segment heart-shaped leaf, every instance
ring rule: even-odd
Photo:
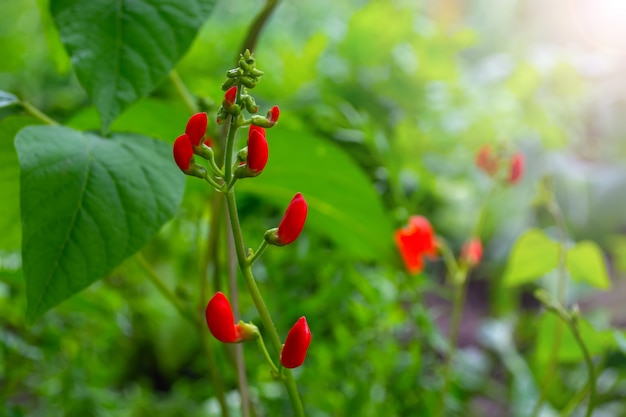
[[[601,248],[595,242],[589,241],[583,241],[578,243],[573,247],[568,249],[567,254],[567,260],[566,264],[573,280],[578,282],[583,281],[597,288],[605,290],[610,287],[610,281]]]
[[[533,228],[528,230],[518,238],[513,247],[507,265],[505,274],[503,280],[503,284],[507,286],[517,286],[531,282],[541,277],[545,274],[553,270],[558,266],[559,258],[559,244],[553,240],[541,230]]]
[[[100,112],[103,131],[107,131],[109,125],[128,106],[151,91],[173,68],[189,47],[199,28],[213,10],[215,0],[51,0],[50,5],[52,15],[60,33],[61,39],[70,54],[78,79]]]
[[[22,253],[27,292],[27,316],[32,322],[55,305],[101,278],[148,242],[166,221],[172,217],[182,198],[185,177],[178,170],[173,162],[169,145],[157,140],[134,134],[116,134],[110,139],[57,126],[31,126],[20,131],[15,141],[21,168]]]

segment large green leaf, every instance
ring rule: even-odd
[[[130,104],[149,93],[173,68],[189,47],[199,28],[209,15],[214,7],[215,0],[50,0],[51,13],[58,28],[63,42],[72,58],[78,78],[100,112],[102,128],[105,132],[114,119]]]
[[[370,181],[354,162],[336,146],[315,136],[300,126],[291,126],[280,124],[268,130],[267,134],[270,150],[270,157],[267,167],[260,176],[252,179],[242,180],[237,183],[237,189],[258,195],[275,203],[280,207],[286,207],[296,192],[302,192],[309,206],[309,212],[306,228],[314,228],[329,236],[345,251],[361,258],[382,260],[390,258],[392,251],[392,238],[393,230],[388,213],[386,213],[379,197]]]
[[[19,183],[20,169],[16,152],[13,145],[13,141],[16,134],[27,125],[38,124],[37,120],[24,116],[10,116],[0,121],[0,193],[3,201],[0,205],[0,251],[16,251],[20,249],[21,245],[21,230],[19,196]]]
[[[589,241],[583,241],[578,243],[567,251],[567,257],[566,264],[571,276],[574,281],[583,281],[599,289],[606,289],[610,287],[610,283],[603,255],[601,250],[596,243]]]
[[[189,110],[184,106],[165,101],[146,98],[133,105],[110,125],[111,131],[120,131],[144,134],[171,142],[184,131],[185,124],[190,115]],[[65,125],[80,130],[98,130],[98,116],[95,107],[88,107],[75,114]]]
[[[530,229],[520,236],[514,245],[507,266],[503,281],[504,285],[509,286],[514,286],[527,283],[539,278],[557,267],[559,260],[559,244],[550,239],[544,232],[538,229]]]
[[[113,268],[148,242],[168,219],[172,217],[181,200],[184,186],[184,178],[173,162],[169,145],[157,140],[134,134],[115,134],[110,140],[64,127],[50,126],[34,126],[23,129],[17,136],[15,142],[21,167],[21,204],[23,237],[22,250],[24,274],[27,286],[28,318],[33,321],[52,307],[110,272]]]

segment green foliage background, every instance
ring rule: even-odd
[[[593,117],[595,86],[565,53],[555,53],[550,65],[540,65],[533,55],[533,31],[513,32],[511,28],[525,28],[524,7],[508,0],[493,8],[486,2],[342,1],[322,0],[315,2],[283,1],[263,31],[255,55],[265,77],[253,93],[264,110],[277,103],[281,109],[280,123],[268,132],[271,162],[260,177],[236,184],[246,244],[256,247],[266,229],[276,226],[286,204],[297,190],[306,195],[310,211],[304,235],[292,246],[269,249],[253,270],[281,335],[301,316],[306,315],[314,337],[305,365],[294,372],[309,416],[427,416],[434,415],[441,388],[441,357],[445,354],[450,292],[442,261],[431,262],[423,274],[407,276],[393,243],[392,235],[413,213],[427,216],[456,253],[470,235],[492,181],[474,167],[474,154],[483,143],[524,151],[528,162],[522,184],[501,190],[489,203],[483,228],[484,262],[472,274],[448,407],[452,415],[529,416],[550,366],[559,368],[546,394],[545,410],[563,412],[586,385],[586,372],[578,346],[566,330],[553,357],[559,325],[529,294],[534,286],[554,290],[560,253],[567,253],[568,302],[582,305],[581,330],[598,369],[600,396],[596,409],[617,417],[624,414],[626,360],[620,301],[626,249],[623,227],[624,148],[620,126],[600,128],[600,143],[588,134]],[[103,15],[108,1],[92,2],[85,14],[81,0],[0,2],[0,306],[0,416],[221,416],[210,371],[220,374],[232,416],[241,412],[232,350],[207,337],[206,329],[190,325],[151,283],[143,259],[190,309],[201,315],[207,300],[203,286],[226,288],[225,230],[206,184],[182,176],[170,159],[170,146],[191,114],[168,72],[172,67],[213,118],[224,93],[218,88],[262,2],[144,1],[124,15],[131,27],[122,46],[110,42],[109,33],[127,28]],[[254,416],[291,415],[283,386],[274,381],[255,346],[244,346]],[[538,205],[537,185],[548,176],[572,236],[562,243],[553,221]],[[42,126],[23,103],[42,109],[65,127]],[[246,321],[260,322],[249,296],[240,292],[240,311]],[[218,362],[209,366],[203,352],[203,340],[214,348]],[[97,65],[97,51],[108,51],[113,69]],[[206,262],[210,236],[217,236],[216,258]],[[46,289],[36,270],[53,281],[58,295]],[[85,160],[102,170],[84,174]],[[209,125],[212,136],[220,135],[215,123]],[[77,36],[93,26],[90,38]],[[33,297],[49,301],[33,305]],[[612,285],[612,294],[598,292]]]

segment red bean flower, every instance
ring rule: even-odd
[[[255,176],[261,173],[267,164],[269,153],[268,144],[266,139],[265,130],[261,127],[252,125],[249,130],[247,146],[248,146],[247,159],[247,165],[249,173],[253,176]]]
[[[305,224],[308,211],[308,206],[302,194],[298,192],[292,199],[286,210],[276,231],[275,236],[275,242],[271,242],[280,246],[289,244],[295,241],[301,233]]]
[[[207,113],[201,112],[203,113],[197,113],[191,116],[186,126],[185,134],[190,138],[191,142],[194,146],[199,146],[202,141],[202,139],[206,133],[208,120]]]
[[[173,153],[174,159],[178,167],[184,172],[189,171],[190,163],[194,153],[192,146],[191,140],[187,134],[183,134],[178,137],[175,141],[173,147]]]
[[[226,297],[222,292],[217,292],[211,299],[207,305],[205,312],[206,321],[210,331],[217,340],[226,343],[234,343],[243,342],[256,339],[259,335],[258,329],[255,325],[241,321],[235,325],[234,321],[234,317],[230,303]]]
[[[267,119],[268,119],[270,123],[275,124],[278,120],[280,113],[278,106],[273,106],[269,111],[267,114]]]
[[[237,86],[233,86],[227,90],[224,96],[224,100],[223,103],[224,107],[229,107],[234,105],[236,100],[237,90]]]
[[[302,365],[306,357],[307,351],[309,347],[311,339],[311,332],[304,316],[299,318],[295,325],[290,330],[283,346],[280,357],[281,364],[286,368],[295,368]]]
[[[483,252],[483,247],[479,238],[473,238],[466,242],[461,251],[461,260],[471,267],[477,266],[480,262],[482,258]]]
[[[497,174],[499,167],[499,161],[498,157],[494,153],[493,148],[488,144],[482,146],[479,150],[476,155],[475,162],[477,167],[489,175],[493,176]]]
[[[211,299],[207,305],[205,312],[206,321],[209,328],[214,337],[220,341],[227,343],[234,343],[240,341],[240,333],[239,328],[234,322],[234,317],[230,303],[226,297],[222,292],[217,292]]]
[[[516,152],[511,158],[510,163],[510,167],[508,179],[508,183],[512,185],[517,184],[521,179],[523,177],[525,165],[525,159],[524,154],[520,152]]]
[[[433,229],[429,221],[424,216],[411,216],[407,227],[397,230],[394,236],[396,244],[407,269],[409,273],[414,274],[421,272],[424,267],[423,256],[428,256],[433,257],[437,255],[436,243]]]

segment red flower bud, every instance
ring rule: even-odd
[[[231,306],[225,295],[221,292],[217,292],[211,299],[207,305],[205,312],[206,321],[209,328],[214,337],[220,341],[227,343],[234,343],[240,341],[240,334],[238,326],[234,324],[234,317]]]
[[[253,129],[251,125],[249,132],[247,145],[248,149],[247,162],[247,166],[252,175],[256,175],[260,174],[267,164],[269,151],[264,129],[260,127],[256,126]]]
[[[273,106],[267,114],[267,119],[273,124],[275,124],[277,121],[279,117],[280,113],[279,109],[277,106]]]
[[[525,160],[524,155],[520,152],[516,152],[512,157],[510,163],[510,168],[508,180],[509,184],[514,185],[520,181],[524,173],[525,164]]]
[[[276,232],[276,244],[281,245],[286,245],[291,243],[297,239],[303,228],[305,223],[308,210],[307,204],[301,193],[298,192],[293,198],[288,206]]]
[[[483,254],[483,248],[480,239],[476,238],[472,238],[467,242],[463,246],[461,253],[461,260],[471,267],[477,266],[480,262]]]
[[[224,107],[234,106],[233,105],[235,104],[237,92],[237,86],[233,86],[227,90],[224,96],[224,103],[223,101]]]
[[[190,138],[191,142],[194,146],[199,146],[206,132],[208,119],[206,113],[203,112],[192,115],[187,123],[185,133]]]
[[[304,316],[300,318],[290,330],[283,346],[280,357],[281,364],[286,368],[295,368],[303,364],[311,339],[311,332]]]
[[[250,137],[252,135],[257,133],[253,133],[255,132],[257,132],[260,134],[264,137],[266,137],[266,133],[264,128],[263,127],[252,124],[251,126],[250,124],[249,132],[248,136]]]
[[[499,161],[493,151],[491,145],[487,144],[480,148],[476,156],[475,160],[476,166],[491,176],[497,174],[499,167]]]
[[[413,216],[409,219],[409,223],[406,228],[400,229],[395,232],[394,238],[403,260],[408,271],[412,274],[418,273],[423,270],[424,265],[422,257],[425,255],[435,257],[437,253],[434,234],[432,226],[426,218],[422,216]]]
[[[174,159],[178,167],[184,172],[189,171],[190,162],[194,154],[192,146],[190,139],[187,134],[183,134],[178,137],[175,141],[173,147],[173,153]]]

